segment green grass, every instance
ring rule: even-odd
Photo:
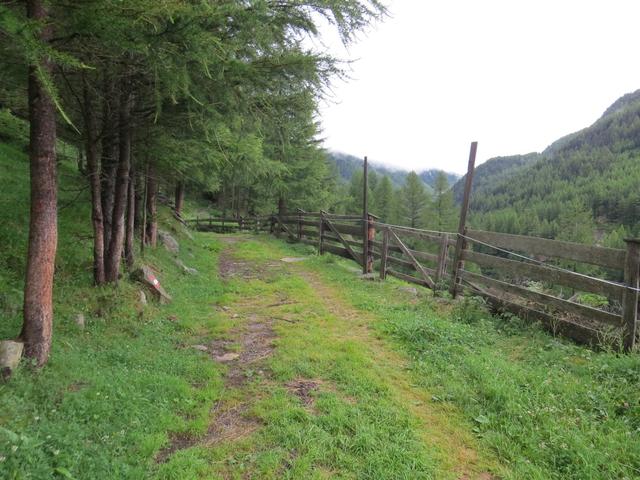
[[[191,466],[188,470],[179,470],[186,477],[200,475],[206,478],[255,478],[278,479],[348,478],[369,479],[458,478],[454,468],[442,461],[444,454],[425,444],[420,424],[391,378],[405,375],[402,363],[373,343],[365,319],[349,327],[342,315],[345,311],[331,311],[309,282],[285,266],[272,266],[288,251],[276,242],[248,240],[235,245],[235,257],[251,263],[264,278],[251,280],[237,279],[230,281],[220,302],[229,307],[240,323],[267,310],[265,319],[276,318],[275,329],[277,333],[276,348],[271,358],[266,361],[267,374],[257,372],[248,388],[226,391],[223,402],[250,402],[250,414],[263,426],[257,432],[236,442],[232,450],[228,444],[217,444],[207,448],[198,447],[178,452],[172,460],[172,465]],[[290,382],[301,379],[320,383],[313,410],[307,408],[285,386]],[[488,466],[482,461],[477,461],[476,470]],[[166,478],[179,478],[173,471]]]
[[[302,479],[440,479],[475,478],[487,472],[512,479],[640,479],[640,356],[595,352],[558,339],[513,317],[493,318],[476,299],[449,304],[423,292],[417,297],[400,290],[401,281],[367,282],[358,279],[352,263],[330,255],[315,257],[311,248],[248,235],[231,247],[237,259],[253,266],[259,278],[235,278],[223,283],[217,275],[218,258],[227,246],[222,235],[196,234],[192,241],[163,209],[161,221],[181,241],[180,260],[199,271],[197,276],[184,276],[166,249],[147,250],[145,261],[158,269],[160,280],[175,300],[168,306],[138,304],[139,285],[124,277],[118,287],[91,287],[91,238],[88,193],[71,160],[63,159],[60,169],[60,236],[55,282],[55,326],[51,362],[37,372],[23,363],[8,382],[0,383],[0,479],[96,478],[165,479],[227,478]],[[0,338],[12,338],[19,333],[28,220],[28,163],[23,148],[0,143],[0,178],[11,180],[0,196]],[[254,317],[273,322],[276,336],[273,354],[247,373],[250,383],[237,388],[223,385],[226,368],[190,346],[223,337],[237,342],[242,329]],[[245,415],[257,426],[226,441],[204,444],[212,418],[211,407],[219,405],[247,405]],[[171,455],[166,463],[157,464],[153,458],[176,434],[189,435],[196,444]],[[287,384],[300,380],[317,382],[312,406],[304,405]],[[303,264],[283,264],[280,257],[310,255]],[[81,312],[88,324],[81,330],[73,320]]]
[[[378,318],[377,330],[390,337],[412,358],[411,368],[416,384],[432,393],[433,401],[452,405],[464,413],[468,428],[474,431],[482,445],[489,447],[511,471],[506,477],[521,479],[583,479],[590,478],[623,479],[640,478],[640,357],[609,352],[596,352],[553,337],[535,325],[531,326],[514,317],[496,318],[489,315],[480,300],[472,299],[457,303],[456,308],[443,308],[428,296],[413,305],[397,289],[400,282],[370,283],[355,281],[346,268],[348,263],[328,257],[313,261],[313,267],[327,281],[337,286],[347,300],[360,310],[371,312]]]
[[[210,237],[198,235],[192,242],[175,227],[181,246],[180,258],[188,265],[199,269],[199,275],[186,278],[175,265],[172,256],[162,248],[148,252],[145,260],[159,269],[161,281],[174,298],[172,305],[161,307],[153,303],[143,308],[137,302],[140,286],[124,278],[118,287],[95,288],[91,286],[91,248],[90,213],[86,190],[74,201],[84,181],[69,162],[63,162],[60,169],[60,235],[55,277],[55,318],[53,347],[49,365],[39,372],[23,364],[7,383],[0,384],[0,478],[22,479],[77,478],[143,478],[155,470],[153,456],[167,440],[167,431],[203,433],[208,425],[209,407],[221,393],[221,369],[188,345],[200,342],[225,328],[210,304],[223,293],[217,274],[217,242]],[[17,147],[0,144],[0,177],[12,180],[0,197],[0,242],[3,246],[0,261],[0,338],[11,338],[19,334],[26,241],[28,230],[28,166],[25,154]],[[73,321],[78,312],[84,314],[88,325],[82,331]]]

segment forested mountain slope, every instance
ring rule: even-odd
[[[355,172],[363,170],[363,159],[352,155],[339,152],[330,152],[329,155],[330,162],[335,164],[340,177],[349,183]],[[395,187],[401,187],[404,183],[409,172],[407,170],[390,168],[383,165],[369,163],[369,167],[370,171],[374,171],[380,176],[388,176]],[[427,169],[417,174],[426,186],[433,188],[438,174],[442,170],[434,169]],[[460,178],[456,173],[444,172],[450,185]]]
[[[518,155],[498,157],[493,158],[478,166],[474,174],[473,191],[474,197],[483,196],[489,191],[499,182],[510,178],[515,174],[523,167],[530,165],[540,158],[540,154],[534,152],[524,155]],[[461,203],[463,194],[466,176],[462,176],[453,186],[453,191],[456,202]]]
[[[638,233],[637,221],[640,214],[640,192],[637,187],[640,180],[640,91],[620,97],[592,126],[562,138],[552,144],[538,158],[535,154],[491,160],[477,169],[475,194],[472,199],[473,223],[484,228],[500,231],[587,242],[598,241],[612,246],[619,245],[623,236]],[[494,171],[505,162],[508,161],[506,170]],[[459,191],[461,181],[455,188]]]

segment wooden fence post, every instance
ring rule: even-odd
[[[622,317],[625,329],[624,340],[623,346],[625,351],[630,351],[634,348],[637,328],[638,296],[639,281],[640,275],[640,239],[625,239],[627,249],[624,272],[624,283],[628,288],[624,291],[622,303]]]
[[[477,142],[472,142],[471,145],[467,172],[463,199],[460,216],[456,246],[455,251],[450,292],[454,299],[457,294],[457,288],[460,281],[460,272],[463,268],[462,254],[467,245],[464,235],[466,237],[466,218],[468,213],[470,202],[471,191],[473,179],[477,149]]]
[[[380,280],[386,280],[387,266],[388,247],[389,241],[389,228],[384,226],[383,233],[383,238],[381,255],[380,270]]]
[[[320,213],[320,217],[318,229],[318,249],[319,255],[323,255],[324,251],[323,250],[323,243],[324,221],[324,213],[321,209]]]
[[[438,257],[437,267],[435,277],[436,286],[438,286],[442,280],[445,276],[448,257],[449,245],[449,238],[448,234],[442,234]]]
[[[363,255],[365,255],[367,259],[367,273],[372,273],[373,271],[374,258],[373,253],[373,243],[375,240],[376,229],[375,228],[375,220],[374,215],[368,214],[367,225],[367,250],[365,253],[363,250]]]
[[[302,210],[300,209],[298,209],[298,231],[297,233],[298,237],[298,241],[301,241],[302,237]]]
[[[369,227],[368,202],[368,159],[366,155],[364,158],[363,183],[363,233],[363,249],[362,262],[363,274],[367,274],[369,272],[368,267],[368,258],[369,244],[368,231]]]
[[[275,222],[276,224],[275,218],[275,214],[272,214],[270,217],[270,233],[273,234],[277,235],[276,231],[275,230]]]

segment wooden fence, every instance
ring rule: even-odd
[[[627,239],[625,250],[531,237],[468,229],[467,220],[478,142],[472,142],[464,193],[457,232],[437,232],[382,223],[368,211],[367,158],[364,162],[363,215],[338,215],[322,211],[314,213],[299,210],[292,213],[240,219],[209,218],[186,221],[201,230],[224,232],[244,230],[267,231],[277,236],[315,246],[320,254],[327,252],[355,260],[362,266],[363,273],[371,275],[377,262],[380,279],[391,276],[438,291],[448,290],[453,297],[465,293],[482,296],[495,308],[513,313],[523,318],[540,321],[549,329],[578,341],[593,344],[619,344],[624,350],[631,351],[636,343],[639,282],[640,278],[640,239]]]
[[[314,246],[320,254],[330,253],[356,261],[369,275],[376,269],[381,280],[391,276],[437,291],[449,290],[454,296],[465,293],[482,296],[497,309],[514,313],[523,318],[540,321],[549,329],[583,343],[600,344],[621,340],[625,349],[632,349],[636,339],[638,291],[638,272],[640,264],[640,241],[627,241],[627,250],[615,249],[540,238],[467,229],[462,234],[424,230],[386,224],[369,215],[366,222],[359,216],[339,215],[322,212],[299,212],[290,214],[240,219],[210,218],[186,221],[202,230],[225,232],[241,230],[270,233],[281,238]],[[580,294],[596,294],[601,306],[590,306],[580,302]],[[579,273],[581,266],[595,266],[601,277]],[[456,248],[460,240],[462,247],[456,256]]]
[[[253,231],[257,232],[271,229],[272,219],[270,214],[265,216],[251,216],[234,218],[230,217],[207,217],[184,220],[183,223],[200,231],[206,231],[220,233],[229,233],[243,231]]]

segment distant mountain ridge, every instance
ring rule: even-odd
[[[567,235],[567,226],[578,227],[577,220],[572,223],[571,218],[592,218],[593,229],[606,232],[624,225],[626,233],[640,234],[640,158],[640,89],[619,98],[590,126],[560,138],[547,147],[543,152],[494,158],[477,167],[474,177],[474,187],[471,206],[483,227],[511,233],[529,233],[552,237]],[[465,180],[463,176],[453,187],[456,199],[460,202]]]
[[[363,167],[363,159],[346,153],[329,151],[328,154],[330,160],[336,167],[341,178],[347,182],[350,181],[355,171],[360,171]],[[395,187],[401,187],[404,183],[409,171],[403,169],[390,167],[373,162],[369,162],[369,169],[376,172],[379,175],[385,175],[389,177]],[[417,173],[427,187],[433,188],[436,176],[442,170],[434,169],[429,169]],[[444,172],[450,185],[453,185],[461,176],[448,172]]]

